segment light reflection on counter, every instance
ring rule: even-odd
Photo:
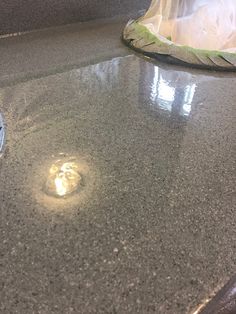
[[[162,69],[156,66],[154,70],[150,96],[151,104],[154,108],[158,109],[158,108],[168,112],[177,114],[180,116],[189,116],[191,112],[191,108],[197,86],[189,78],[190,74],[186,73],[167,70]]]
[[[70,161],[64,162],[60,160],[59,160],[52,164],[52,165],[49,170],[49,175],[45,187],[48,194],[53,196],[64,197],[69,195],[76,191],[79,187],[81,183],[82,178],[80,174],[79,173],[79,165],[74,161]]]
[[[85,158],[64,154],[59,154],[56,159],[55,156],[52,157],[35,167],[33,177],[29,178],[29,184],[32,185],[32,192],[37,201],[38,204],[51,211],[62,212],[67,212],[71,210],[77,210],[91,199],[92,192],[97,186],[97,181],[99,177],[97,173],[90,163],[88,162],[89,158]]]
[[[200,313],[210,301],[212,299],[208,298],[203,302],[203,303],[198,306],[198,308],[191,314],[200,314]]]

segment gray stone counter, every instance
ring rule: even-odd
[[[93,313],[139,313],[188,314],[235,272],[236,235],[235,176],[236,95],[234,74],[198,71],[161,64],[155,65],[135,56],[119,42],[122,24],[89,25],[82,30],[75,28],[70,38],[67,26],[60,29],[54,38],[50,30],[24,36],[4,39],[4,51],[15,51],[15,58],[9,67],[2,63],[1,69],[5,68],[7,78],[1,75],[2,83],[0,90],[0,113],[3,118],[5,141],[0,162],[0,311],[4,314],[13,313],[25,314],[40,313],[46,314]],[[47,194],[46,185],[52,167],[59,159],[66,162],[72,158],[77,164],[82,180],[79,190],[65,198],[55,197]],[[106,35],[106,45],[101,41],[101,26]],[[6,53],[2,53],[1,60],[11,60]],[[80,39],[80,45],[74,44],[74,39]],[[93,44],[92,48],[88,44],[93,37]],[[24,54],[24,44],[28,52]]]
[[[13,33],[27,31],[34,29],[43,28],[51,26],[73,23],[78,22],[83,22],[95,19],[99,19],[108,18],[121,15],[127,15],[136,13],[140,10],[146,9],[149,6],[150,0],[143,0],[141,1],[133,0],[58,0],[0,0],[0,34]]]

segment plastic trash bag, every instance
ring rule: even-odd
[[[194,65],[221,68],[232,69],[236,67],[236,0],[153,0],[149,9],[145,15],[136,21],[133,21],[128,24],[124,32],[124,40],[132,47],[152,55],[154,57],[158,55],[171,57],[185,63],[189,63]]]

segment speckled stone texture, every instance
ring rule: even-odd
[[[0,86],[9,84],[13,84],[19,81],[51,74],[61,72],[93,63],[100,62],[107,59],[126,55],[131,52],[123,45],[120,38],[123,28],[127,21],[127,17],[120,17],[111,19],[87,22],[57,27],[26,33],[20,36],[7,37],[0,40]]]
[[[134,14],[141,10],[148,8],[151,0],[143,0],[141,1],[133,0],[59,0],[0,0],[0,34],[12,33],[26,31],[34,29],[43,28],[55,25],[59,25],[78,22],[82,22],[94,19],[107,18],[125,14]]]
[[[235,163],[236,107],[235,74],[199,71],[161,64],[155,65],[137,57],[119,42],[122,24],[91,23],[89,24],[37,32],[18,37],[4,39],[0,45],[0,113],[4,120],[6,140],[0,165],[0,313],[34,314],[78,314],[131,313],[190,314],[210,295],[224,285],[234,273],[236,264]],[[59,199],[47,196],[44,189],[50,166],[59,158],[67,158],[66,154],[76,158],[83,173],[84,185],[80,192],[66,199]],[[107,35],[104,43],[101,34]]]
[[[56,313],[143,313],[185,314],[191,311],[235,272],[236,233],[235,198],[235,89],[236,79],[232,76],[223,74],[216,76],[200,71],[187,72],[183,69],[151,64],[134,56],[129,56],[105,61],[63,73],[40,78],[0,89],[0,107],[7,126],[7,139],[3,157],[0,161],[0,216],[0,262],[0,313]],[[47,178],[50,165],[59,158],[61,153],[76,157],[85,170],[85,186],[81,192],[66,199],[56,199],[46,196],[43,187]]]

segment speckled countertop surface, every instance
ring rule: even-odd
[[[135,13],[140,10],[147,9],[150,4],[151,0],[142,0],[140,1],[134,0],[59,0],[0,0],[0,35],[8,33],[13,33],[54,26],[62,25],[72,23],[90,21],[95,19],[110,18],[116,16],[121,16],[125,14],[129,14]]]
[[[34,45],[30,44],[31,34],[5,40],[0,50],[15,51],[15,58],[5,71],[1,71],[0,110],[5,122],[6,140],[0,164],[0,312],[4,314],[13,313],[27,314],[38,313],[161,313],[174,314],[189,313],[222,284],[235,272],[236,233],[235,192],[236,79],[234,74],[211,73],[160,64],[156,66],[134,55],[120,43],[119,37],[123,22],[110,22],[102,26],[110,45],[101,45],[101,37],[93,41],[93,54],[88,44],[89,35],[85,27],[83,31],[73,25],[74,30],[68,38],[66,50],[65,40],[68,27],[61,28],[53,40],[49,30],[34,34]],[[45,194],[44,188],[50,166],[59,158],[68,158],[72,156],[77,160],[84,177],[84,185],[80,191],[65,199],[54,198]],[[101,34],[97,25],[91,24],[91,37]],[[1,53],[1,70],[5,65],[6,60],[10,60],[9,55]],[[42,49],[48,50],[46,54],[40,57]],[[40,46],[34,54],[29,52]],[[24,44],[29,46],[24,54]],[[66,51],[71,51],[66,60]],[[76,36],[80,44],[75,43]]]

